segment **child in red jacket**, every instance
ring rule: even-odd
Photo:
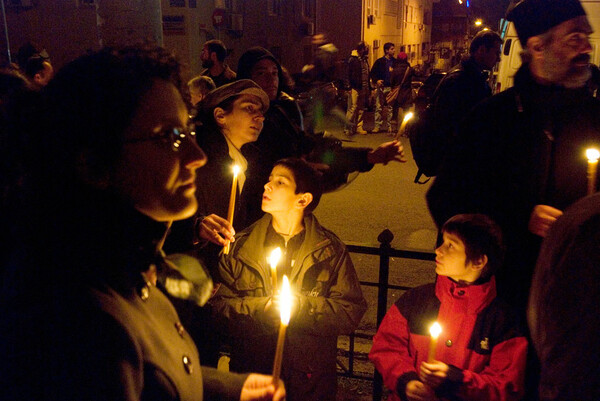
[[[523,394],[527,341],[519,327],[516,316],[507,305],[496,297],[494,272],[502,262],[502,243],[500,228],[489,217],[479,214],[465,214],[452,217],[442,227],[443,243],[436,250],[436,282],[415,288],[407,292],[390,308],[377,331],[369,357],[383,377],[385,385],[393,391],[392,400],[436,400],[440,399],[461,400],[519,400]],[[441,325],[442,331],[438,339],[434,362],[427,362],[430,339],[429,328],[436,321]]]

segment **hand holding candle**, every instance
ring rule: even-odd
[[[278,247],[272,251],[270,255],[267,259],[270,266],[271,275],[271,279],[274,295],[277,291],[277,264],[278,264],[282,254],[281,249]]]
[[[229,203],[227,219],[230,224],[233,225],[234,212],[237,192],[237,179],[240,169],[239,165],[233,165],[233,176],[232,185]],[[224,254],[229,254],[229,242],[223,249]]]
[[[597,170],[598,164],[598,160],[600,157],[600,153],[597,149],[591,148],[586,150],[586,155],[588,159],[588,166],[587,170],[588,186],[587,194],[590,195],[596,192]]]
[[[291,290],[288,278],[284,274],[283,279],[280,301],[280,314],[281,320],[274,361],[273,370],[273,382],[276,387],[279,380],[283,355],[283,351],[285,340],[285,333],[290,319],[292,304],[292,297]]]
[[[436,351],[438,340],[439,335],[440,335],[442,330],[440,325],[436,322],[430,327],[430,333],[431,337],[430,339],[428,357],[427,362],[432,363],[435,359],[436,355]]]

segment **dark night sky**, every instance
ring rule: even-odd
[[[483,19],[485,24],[492,29],[498,30],[499,22],[500,18],[504,17],[507,8],[510,3],[510,0],[470,0],[471,12],[473,17],[475,18],[479,17]]]

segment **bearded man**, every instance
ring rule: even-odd
[[[205,42],[201,53],[201,60],[203,69],[199,75],[211,77],[217,87],[219,87],[232,82],[236,80],[236,73],[225,63],[225,59],[228,55],[228,51],[224,43],[219,40],[210,40]]]
[[[542,239],[565,208],[586,195],[587,186],[585,150],[590,147],[600,148],[600,102],[591,96],[585,84],[591,76],[590,63],[591,46],[588,36],[593,32],[579,0],[522,0],[513,6],[506,17],[514,23],[524,49],[522,66],[515,76],[515,86],[488,99],[476,106],[459,127],[457,142],[442,166],[441,171],[427,194],[428,207],[438,226],[451,216],[460,213],[483,213],[489,215],[502,227],[506,240],[507,251],[505,264],[497,276],[498,295],[519,309],[524,319],[532,274]]]

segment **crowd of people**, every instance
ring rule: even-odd
[[[343,242],[313,216],[322,194],[345,185],[353,172],[367,172],[376,164],[404,162],[402,145],[396,139],[374,148],[345,148],[340,141],[314,133],[320,122],[311,114],[309,128],[297,100],[288,91],[290,78],[276,57],[263,47],[251,47],[241,55],[235,72],[226,64],[227,50],[220,40],[204,43],[201,74],[184,83],[177,59],[168,50],[151,44],[103,49],[77,58],[55,72],[47,52],[30,43],[19,50],[19,66],[0,73],[0,109],[2,168],[0,311],[0,400],[336,400],[337,337],[356,330],[367,308],[354,265]],[[497,63],[502,40],[491,30],[474,36],[469,57],[451,71],[438,87],[437,118],[447,121],[447,153],[425,199],[440,232],[436,256],[436,282],[408,290],[392,305],[376,333],[369,356],[396,400],[594,400],[599,398],[596,335],[600,319],[593,306],[598,302],[599,196],[586,196],[597,183],[581,161],[581,149],[600,146],[600,104],[590,91],[590,25],[579,0],[524,0],[514,3],[507,16],[515,24],[525,53],[514,87],[492,97],[485,72]],[[365,133],[361,119],[371,92],[375,91],[375,132],[392,131],[392,117],[409,109],[413,71],[403,51],[396,58],[394,43],[385,43],[383,56],[369,70],[367,44],[360,41],[346,62],[349,90],[345,134]],[[292,289],[292,313],[286,333],[281,376],[272,377],[279,332],[284,274]],[[333,79],[335,47],[319,35],[316,61],[309,70],[317,89]],[[275,247],[283,251],[275,271],[268,257]],[[433,321],[444,327],[438,339],[428,332]]]

